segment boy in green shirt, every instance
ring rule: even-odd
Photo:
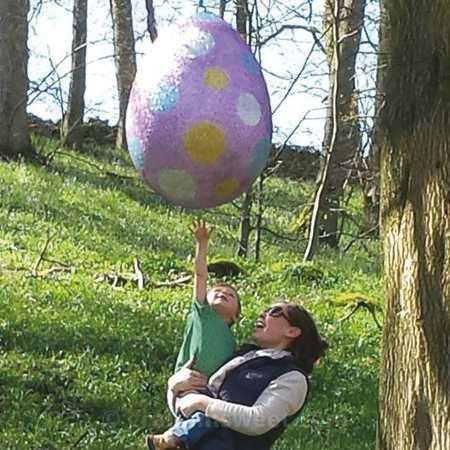
[[[205,221],[197,221],[192,224],[190,228],[196,240],[196,247],[194,267],[194,282],[193,301],[186,325],[183,343],[179,352],[175,368],[175,373],[191,359],[195,359],[193,368],[209,377],[213,373],[227,360],[233,355],[236,345],[234,336],[230,328],[238,319],[240,311],[239,297],[235,289],[227,284],[221,283],[214,286],[208,291],[207,286],[208,273],[207,268],[207,254],[209,239],[213,229],[207,226]]]
[[[193,301],[187,320],[183,342],[176,361],[175,372],[179,371],[187,362],[194,360],[193,368],[203,374],[208,378],[234,354],[236,347],[235,339],[230,327],[239,319],[241,306],[238,294],[235,288],[225,283],[218,283],[208,291],[207,286],[208,273],[207,266],[207,254],[209,239],[213,228],[208,226],[204,220],[194,221],[190,228],[196,240],[196,247],[194,267],[194,282]],[[148,436],[147,441],[148,447],[159,450],[176,448],[178,443],[169,431],[163,434]]]

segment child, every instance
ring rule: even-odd
[[[190,228],[196,240],[196,250],[194,266],[194,297],[190,312],[188,316],[183,342],[176,363],[175,372],[179,370],[190,360],[194,360],[193,368],[208,377],[226,362],[235,352],[236,344],[233,334],[230,328],[239,318],[241,306],[237,291],[230,285],[223,283],[217,284],[207,291],[207,254],[209,238],[213,229],[207,226],[206,222],[202,220],[194,222]],[[152,450],[161,450],[179,448],[187,442],[174,435],[173,428],[160,435],[149,435],[146,439],[147,447]],[[184,427],[184,435],[187,429],[193,433],[195,428],[200,428],[204,425],[201,418],[196,414],[196,422],[191,422],[189,428]]]

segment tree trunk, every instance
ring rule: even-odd
[[[82,141],[81,126],[83,122],[85,106],[84,98],[86,87],[86,59],[87,25],[88,0],[74,0],[73,7],[73,29],[72,52],[72,69],[68,100],[68,104],[66,113],[64,117],[62,132],[62,143],[71,147],[79,147]]]
[[[308,240],[303,259],[305,261],[311,261],[316,253],[321,219],[320,216],[325,200],[326,185],[328,180],[332,157],[336,147],[340,123],[338,119],[338,107],[340,96],[339,69],[340,71],[340,47],[342,44],[340,36],[340,18],[341,10],[339,1],[333,1],[333,10],[331,14],[332,21],[331,25],[332,31],[332,40],[333,44],[332,63],[334,77],[332,83],[333,89],[331,97],[332,127],[332,131],[330,139],[330,146],[326,150],[324,161],[316,191],[312,209],[308,236]]]
[[[380,416],[378,450],[442,450],[450,448],[450,155],[450,7],[448,0],[414,0],[394,0],[386,3],[386,40],[389,64],[384,77],[386,104],[382,111],[380,121],[382,145],[381,158],[382,179],[381,212],[386,292],[386,315],[383,340],[383,352],[380,382]]]
[[[372,133],[372,141],[370,147],[368,156],[364,160],[366,166],[362,168],[363,176],[362,174],[363,181],[362,185],[363,195],[363,227],[364,231],[373,230],[373,235],[378,235],[379,231],[379,214],[380,192],[380,149],[379,116],[384,104],[383,72],[382,68],[386,65],[385,43],[383,26],[385,22],[383,18],[384,16],[384,8],[383,1],[380,0],[379,52],[378,58],[376,84],[375,115]]]
[[[248,7],[248,0],[236,0],[236,23],[237,29],[244,41],[247,42],[248,36],[247,26],[248,14],[247,15]]]
[[[256,221],[255,230],[255,261],[258,262],[260,261],[261,253],[262,231],[263,220],[264,208],[264,187],[265,175],[264,173],[260,175],[258,180],[257,203]]]
[[[0,155],[9,158],[17,158],[21,156],[31,156],[32,152],[28,131],[26,110],[27,102],[28,78],[27,70],[28,64],[28,51],[27,47],[28,31],[27,15],[29,10],[29,0],[0,0]]]
[[[223,19],[224,19],[225,13],[226,8],[227,0],[220,0],[219,9],[219,16]]]
[[[115,55],[116,73],[119,101],[119,118],[116,142],[116,147],[125,149],[127,148],[125,130],[126,109],[128,104],[129,96],[136,72],[136,59],[131,0],[110,0],[110,6],[113,23],[113,32]]]
[[[237,255],[241,257],[247,257],[251,230],[251,213],[253,201],[252,187],[244,195],[244,200],[241,207],[240,228],[240,234],[239,245]],[[246,43],[247,41],[247,0],[236,0],[236,28]]]
[[[147,18],[147,29],[149,33],[152,43],[156,40],[158,34],[157,33],[156,22],[154,13],[154,9],[153,0],[146,0]]]
[[[337,247],[339,239],[338,226],[338,218],[341,198],[344,184],[351,171],[354,158],[360,145],[361,137],[359,127],[355,80],[356,59],[359,48],[366,4],[366,0],[326,0],[327,16],[332,18],[334,2],[339,2],[340,15],[339,24],[339,35],[342,42],[339,47],[339,68],[336,75],[336,67],[331,54],[335,44],[332,35],[329,39],[329,49],[330,77],[328,103],[328,109],[324,135],[323,150],[325,154],[329,151],[333,132],[332,94],[334,89],[334,81],[336,77],[340,87],[340,94],[337,105],[337,117],[339,124],[335,148],[330,160],[329,176],[326,181],[324,196],[324,201],[321,212],[321,225],[324,235],[321,241],[332,247]]]
[[[252,189],[250,188],[244,195],[244,199],[243,203],[241,207],[240,226],[240,234],[239,245],[237,253],[237,256],[241,257],[246,258],[248,254],[249,240],[250,235],[251,231],[251,211],[253,200]]]

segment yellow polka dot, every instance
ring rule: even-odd
[[[239,184],[238,180],[234,178],[230,178],[223,181],[216,186],[216,195],[220,197],[226,197],[233,194],[236,190],[238,188]]]
[[[184,142],[185,148],[192,160],[198,163],[209,165],[215,163],[225,150],[225,137],[223,131],[218,126],[206,121],[204,122],[200,122],[192,126],[184,135]]]
[[[207,70],[204,75],[204,83],[208,86],[214,89],[221,90],[225,89],[228,85],[230,80],[226,72],[221,69],[217,67],[215,67]]]

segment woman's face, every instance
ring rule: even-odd
[[[289,321],[288,309],[288,305],[283,303],[277,303],[266,310],[260,315],[255,323],[255,327],[253,333],[253,337],[257,345],[263,348],[277,348],[284,349],[288,348],[292,341],[301,334],[301,330],[297,327],[291,325]]]

